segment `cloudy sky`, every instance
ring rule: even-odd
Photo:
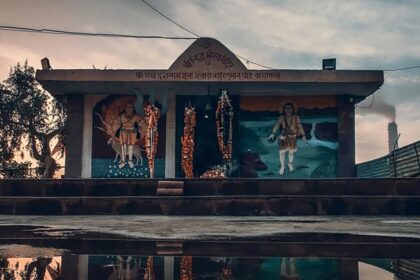
[[[337,69],[391,69],[420,64],[420,0],[361,0],[357,1],[325,0],[268,0],[264,1],[250,0],[149,0],[151,4],[175,20],[200,35],[217,38],[234,52],[258,63],[276,68],[293,69],[320,69],[322,57],[337,57]],[[0,81],[5,79],[11,66],[26,59],[36,68],[40,68],[40,58],[49,57],[53,68],[103,68],[167,68],[192,41],[100,38],[7,32],[0,30]],[[46,0],[0,0],[0,25],[12,25],[36,28],[62,29],[75,31],[148,35],[190,36],[189,34],[158,15],[140,0],[76,0],[68,1]],[[375,95],[373,106],[367,109],[357,109],[356,128],[357,161],[361,162],[387,154],[387,125],[390,113],[394,107],[401,135],[400,146],[407,145],[420,139],[420,69],[396,72],[385,72],[385,84]],[[373,99],[369,98],[358,107],[369,107]],[[254,65],[248,65],[249,68],[260,69]]]

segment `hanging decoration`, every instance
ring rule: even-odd
[[[144,275],[144,280],[155,280],[155,277],[153,263],[153,256],[149,256],[147,260],[147,262]]]
[[[159,108],[153,105],[149,104],[145,109],[145,117],[147,124],[147,131],[145,140],[146,142],[146,152],[148,160],[149,170],[150,174],[150,178],[154,178],[154,158],[157,150],[158,138],[159,134],[158,133],[158,121],[160,117],[160,112]]]
[[[194,140],[196,121],[196,115],[195,108],[190,105],[185,107],[184,112],[184,133],[182,138],[181,136],[182,151],[181,166],[186,178],[193,178],[193,161],[194,147],[195,145]]]
[[[233,127],[233,107],[230,102],[227,92],[227,90],[223,90],[218,102],[216,112],[216,119],[217,137],[220,151],[221,151],[225,164],[231,160],[232,156],[232,149]]]
[[[193,279],[192,274],[192,257],[190,256],[182,256],[180,262],[180,280],[191,280]]]
[[[200,177],[200,178],[205,179],[220,179],[227,178],[226,173],[223,167],[218,166],[218,167],[213,168],[204,172]]]

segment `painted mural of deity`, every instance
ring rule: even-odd
[[[148,167],[145,149],[146,142],[147,122],[144,113],[149,104],[157,102],[154,98],[138,94],[136,95],[112,95],[99,102],[94,109],[94,124],[92,154],[92,177],[127,178],[147,178],[151,175]],[[157,143],[157,151],[156,155],[157,169],[157,177],[163,176],[164,168],[164,154],[165,118],[162,118],[158,124],[162,140]]]
[[[332,178],[337,176],[337,151],[338,147],[337,128],[337,110],[335,98],[324,97],[320,98],[301,96],[287,96],[283,97],[265,96],[254,97],[248,96],[240,98],[240,135],[239,140],[241,177],[280,178]]]
[[[133,158],[134,146],[140,138],[141,134],[141,125],[145,118],[137,114],[134,107],[134,104],[128,103],[125,108],[123,112],[119,115],[119,119],[118,121],[119,127],[115,133],[115,136],[118,138],[121,149],[120,161],[119,168],[123,168],[127,162],[127,156],[128,158],[128,164],[130,168],[134,168]],[[141,159],[141,152],[140,157]]]
[[[288,153],[288,161],[287,165],[290,172],[294,172],[294,164],[293,166],[294,155],[297,151],[297,141],[299,137],[305,142],[307,142],[305,132],[302,125],[300,117],[297,114],[296,106],[292,102],[288,101],[283,104],[283,106],[280,106],[280,116],[277,122],[273,127],[272,132],[268,138],[269,141],[273,142],[277,136],[277,132],[280,131],[280,135],[278,135],[279,155],[280,166],[279,171],[279,175],[284,175],[285,169],[285,161],[286,153]]]

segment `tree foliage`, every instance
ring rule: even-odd
[[[63,138],[66,120],[66,111],[64,105],[58,101],[42,88],[35,79],[35,72],[33,67],[30,67],[26,61],[24,65],[18,64],[11,69],[8,79],[0,84],[0,136],[0,167],[2,170],[19,167],[24,170],[28,168],[28,162],[24,163],[20,163],[16,162],[16,158],[23,155],[22,149],[27,150],[31,156],[37,163],[39,167],[39,176],[49,178],[53,177],[57,164],[55,160],[52,156],[51,146],[52,140],[58,137]],[[25,172],[16,174],[20,176],[25,176]],[[4,171],[3,176],[9,177]]]

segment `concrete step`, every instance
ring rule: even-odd
[[[373,196],[361,195],[322,196],[318,195],[262,195],[257,196],[151,196],[79,197],[28,197],[4,196],[0,197],[0,214],[15,215],[99,215],[103,214],[118,215],[124,214],[135,215],[254,215],[270,216],[303,215],[420,215],[420,196],[403,196],[377,195]]]
[[[158,194],[158,185],[164,181],[177,182],[182,186],[182,196],[230,196],[241,195],[245,196],[266,195],[303,195],[308,196],[331,195],[337,196],[342,195],[379,195],[420,196],[420,178],[372,178],[368,179],[356,178],[338,178],[334,179],[296,179],[292,180],[270,179],[228,179],[224,180],[186,179],[70,179],[52,180],[46,179],[24,180],[17,179],[11,180],[0,180],[0,196],[74,197],[79,196],[105,196],[154,196]],[[179,191],[171,193],[179,194]]]

